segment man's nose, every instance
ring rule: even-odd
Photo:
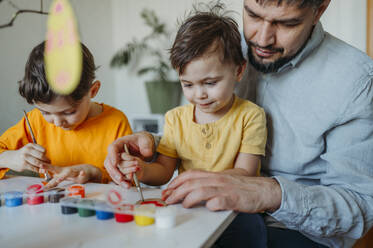
[[[258,36],[257,43],[260,47],[267,47],[275,44],[275,36],[276,32],[275,28],[277,28],[272,25],[272,23],[265,21],[259,28],[258,32]]]

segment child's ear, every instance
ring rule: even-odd
[[[236,76],[237,83],[238,82],[240,82],[244,74],[247,63],[246,60],[242,65],[237,67]]]
[[[101,84],[99,80],[97,80],[93,82],[89,91],[89,94],[90,98],[94,98],[97,94],[100,88]]]

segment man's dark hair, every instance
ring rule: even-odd
[[[65,96],[58,94],[52,90],[47,81],[45,73],[44,53],[45,47],[45,41],[36,46],[31,52],[25,67],[25,71],[24,78],[18,82],[19,86],[19,92],[22,97],[24,97],[29,104],[33,104],[37,102],[47,104],[53,101],[57,96],[63,96],[72,103],[77,103],[87,94],[95,77],[95,71],[96,69],[93,56],[87,47],[81,43],[83,59],[82,73],[79,84],[71,94]]]
[[[245,63],[245,59],[242,53],[241,44],[241,36],[238,30],[238,26],[235,20],[227,15],[228,12],[221,13],[225,6],[219,2],[206,11],[199,11],[196,7],[185,21],[181,24],[172,47],[170,50],[170,58],[173,69],[178,69],[179,74],[182,74],[186,65],[194,59],[202,56],[213,47],[215,52],[219,48],[223,55],[222,62],[232,62],[237,65],[241,65]]]
[[[298,6],[298,8],[313,7],[317,8],[318,7],[325,1],[323,0],[256,0],[256,2],[262,5],[271,2],[277,2],[278,7],[279,6],[283,3],[287,4],[288,5],[294,5],[294,4]]]

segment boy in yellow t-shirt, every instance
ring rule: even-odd
[[[33,144],[31,134],[24,118],[14,126],[8,129],[0,138],[0,178],[2,178],[9,169],[19,172],[27,170],[42,173],[46,170],[52,173],[53,178],[45,187],[53,187],[65,180],[71,180],[77,183],[94,182],[107,182],[110,178],[104,167],[104,160],[107,152],[107,146],[117,138],[132,133],[128,120],[122,112],[110,106],[94,102],[90,99],[95,97],[100,87],[100,82],[95,79],[95,69],[94,58],[86,46],[82,44],[83,64],[82,76],[78,86],[70,95],[64,96],[53,92],[46,80],[44,68],[44,41],[32,50],[26,65],[24,78],[19,83],[19,91],[29,104],[33,104],[36,108],[27,113],[28,118],[37,144]]]
[[[168,182],[172,176],[179,160],[181,161],[179,168],[180,173],[186,170],[197,169],[226,173],[253,176],[257,175],[260,157],[265,154],[266,134],[266,122],[264,110],[251,102],[238,98],[234,93],[235,84],[241,80],[246,64],[241,48],[241,37],[236,23],[232,18],[212,12],[199,12],[188,18],[180,27],[170,52],[170,58],[173,66],[178,72],[184,95],[191,104],[184,106],[178,107],[166,113],[165,120],[164,133],[157,150],[159,154],[155,163],[145,163],[141,159],[122,153],[123,160],[119,166],[120,171],[130,180],[134,172],[142,183],[153,185],[160,185]]]

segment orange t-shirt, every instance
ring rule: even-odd
[[[28,118],[37,143],[46,149],[46,156],[51,160],[51,164],[57,166],[69,166],[81,164],[90,164],[100,169],[102,173],[102,182],[107,182],[111,179],[104,167],[104,163],[107,153],[107,148],[115,139],[132,133],[130,125],[126,116],[120,111],[108,105],[102,104],[103,108],[103,112],[97,116],[88,119],[73,130],[65,130],[47,122],[38,109],[34,109],[28,113]],[[0,153],[9,150],[15,150],[19,149],[28,143],[32,142],[31,136],[24,117],[16,125],[8,129],[0,138]],[[8,169],[0,168],[0,180],[4,176]]]

